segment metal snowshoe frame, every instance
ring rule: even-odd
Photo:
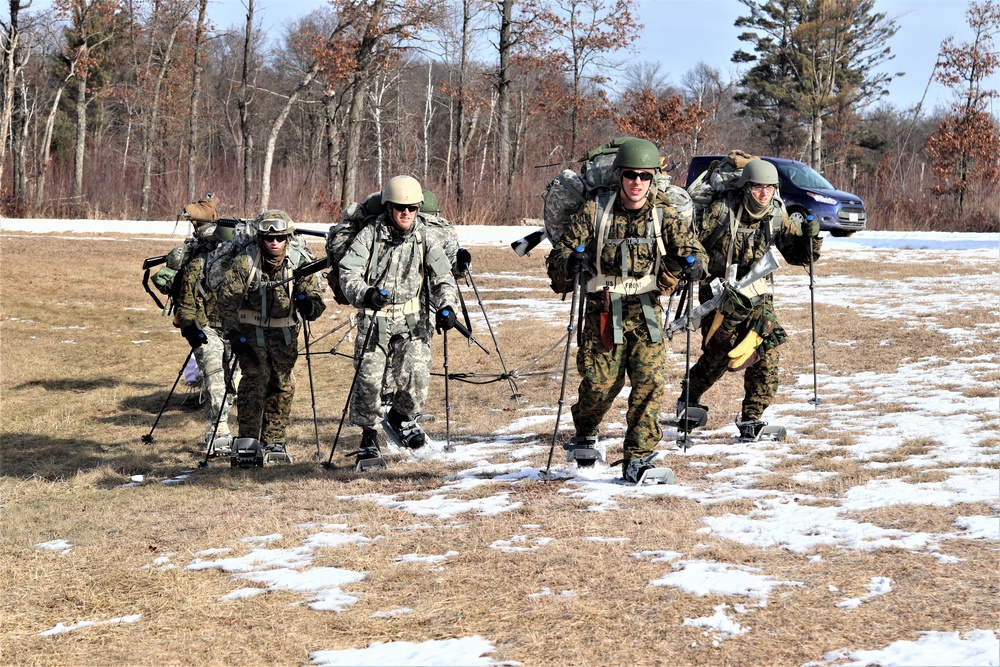
[[[603,447],[599,447],[599,440],[597,435],[592,436],[575,436],[567,443],[562,446],[566,451],[566,458],[567,462],[575,461],[578,467],[587,468],[592,467],[599,461],[603,462],[606,461],[606,453]]]
[[[737,421],[737,427],[739,431],[739,440],[743,442],[778,441],[783,440],[787,434],[785,427],[778,425],[772,425],[762,420]],[[748,427],[754,427],[755,429],[752,437],[744,436],[744,430]]]
[[[260,467],[264,467],[265,460],[263,447],[259,440],[252,438],[238,438],[232,443],[231,458],[231,467],[245,468]]]

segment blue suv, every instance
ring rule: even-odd
[[[837,189],[820,174],[804,163],[783,158],[761,157],[776,166],[779,176],[779,188],[781,197],[791,218],[800,221],[810,214],[820,222],[820,229],[828,231],[834,236],[848,236],[866,228],[867,214],[863,201],[856,195]],[[689,166],[685,188],[689,185],[716,160],[725,159],[724,155],[701,155],[693,158]]]

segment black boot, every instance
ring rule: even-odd
[[[426,444],[426,435],[422,429],[415,420],[399,412],[394,408],[390,408],[386,417],[386,421],[395,433],[401,444],[405,447],[412,449],[418,449],[422,447]]]
[[[362,472],[371,469],[383,468],[387,466],[382,458],[380,451],[378,432],[374,429],[364,428],[360,445],[356,455],[355,471]]]

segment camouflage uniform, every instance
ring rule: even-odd
[[[261,282],[291,278],[294,269],[310,262],[314,258],[307,252],[301,252],[293,264],[293,250],[289,249],[282,266],[271,269],[260,259],[263,253],[258,244],[251,244],[246,251],[235,258],[227,272],[218,297],[223,329],[227,331],[238,330],[246,338],[254,353],[238,355],[243,375],[239,384],[237,401],[239,436],[258,439],[265,443],[284,443],[295,385],[292,371],[297,358],[297,340],[300,328],[300,319],[292,300],[302,293],[312,304],[312,319],[319,317],[325,309],[323,301],[323,286],[317,273],[275,286],[266,285]]]
[[[692,255],[706,263],[704,251],[690,229],[688,221],[679,216],[666,198],[651,188],[644,205],[636,211],[625,210],[616,194],[602,245],[598,248],[597,227],[607,202],[606,197],[588,201],[580,212],[572,217],[564,234],[547,259],[550,275],[556,283],[570,284],[573,279],[567,272],[566,263],[576,246],[583,246],[589,258],[599,257],[601,272],[606,280],[594,277],[587,284],[586,311],[577,357],[577,368],[581,376],[577,403],[571,407],[577,436],[596,436],[600,422],[623,387],[627,375],[631,384],[626,421],[627,429],[623,447],[625,462],[650,454],[661,437],[658,418],[663,396],[665,345],[660,327],[662,308],[659,302],[660,293],[671,293],[679,281],[675,263]],[[646,279],[639,288],[618,296],[611,291],[606,294],[602,284],[622,282],[615,277],[623,277],[623,263],[627,276]],[[652,226],[654,204],[662,213],[661,232],[662,256]],[[607,240],[632,239],[634,243],[611,243]],[[620,330],[610,331],[615,324],[620,320]],[[618,308],[620,302],[620,319],[614,313]]]
[[[355,349],[355,366],[358,378],[351,400],[351,424],[371,429],[382,419],[382,382],[391,390],[393,407],[401,413],[412,417],[420,413],[427,396],[431,359],[430,343],[432,332],[428,303],[422,292],[425,280],[429,283],[431,294],[440,306],[456,304],[457,288],[439,234],[431,233],[423,219],[417,216],[408,234],[401,232],[392,221],[389,213],[382,213],[373,224],[365,226],[358,234],[340,265],[340,287],[351,303],[362,309]],[[373,315],[364,305],[364,297],[370,286],[386,290],[389,304]],[[377,328],[372,332],[367,350],[361,348],[373,324]]]
[[[175,315],[177,324],[181,329],[194,324],[205,336],[205,341],[201,346],[194,348],[194,356],[201,373],[203,388],[207,396],[204,406],[206,422],[205,443],[211,438],[218,419],[217,437],[228,436],[230,432],[228,417],[236,396],[234,390],[239,381],[238,366],[231,380],[230,391],[226,391],[225,369],[231,364],[228,343],[221,337],[221,321],[219,316],[216,293],[207,290],[204,279],[205,255],[213,249],[216,244],[214,240],[204,242],[179,275],[180,286],[175,301]],[[196,232],[196,236],[206,236]]]
[[[754,356],[738,371],[746,367],[741,421],[759,420],[772,401],[778,388],[779,358],[777,347],[788,339],[776,317],[769,284],[763,279],[756,283],[752,296],[740,295],[731,289],[727,291],[720,308],[718,322],[711,313],[702,320],[703,354],[690,371],[690,403],[700,403],[702,395],[724,375],[730,361],[728,352],[752,330],[763,339]],[[737,265],[737,279],[745,275],[773,244],[789,264],[807,266],[809,262],[809,244],[811,240],[814,260],[819,258],[822,242],[820,238],[811,239],[803,235],[799,225],[788,217],[783,204],[776,194],[771,202],[770,210],[757,220],[751,219],[742,208],[742,191],[736,190],[713,202],[705,213],[699,238],[705,245],[710,258],[704,279],[699,286],[699,299],[704,302],[712,297],[711,282],[713,278],[725,279],[727,257],[733,236],[732,225],[738,224],[731,262]],[[718,330],[707,340],[714,322]]]

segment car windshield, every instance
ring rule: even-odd
[[[779,165],[778,169],[782,176],[792,184],[800,188],[807,189],[828,189],[832,190],[836,189],[833,185],[828,182],[824,177],[807,165],[801,164],[794,164],[792,165]]]

